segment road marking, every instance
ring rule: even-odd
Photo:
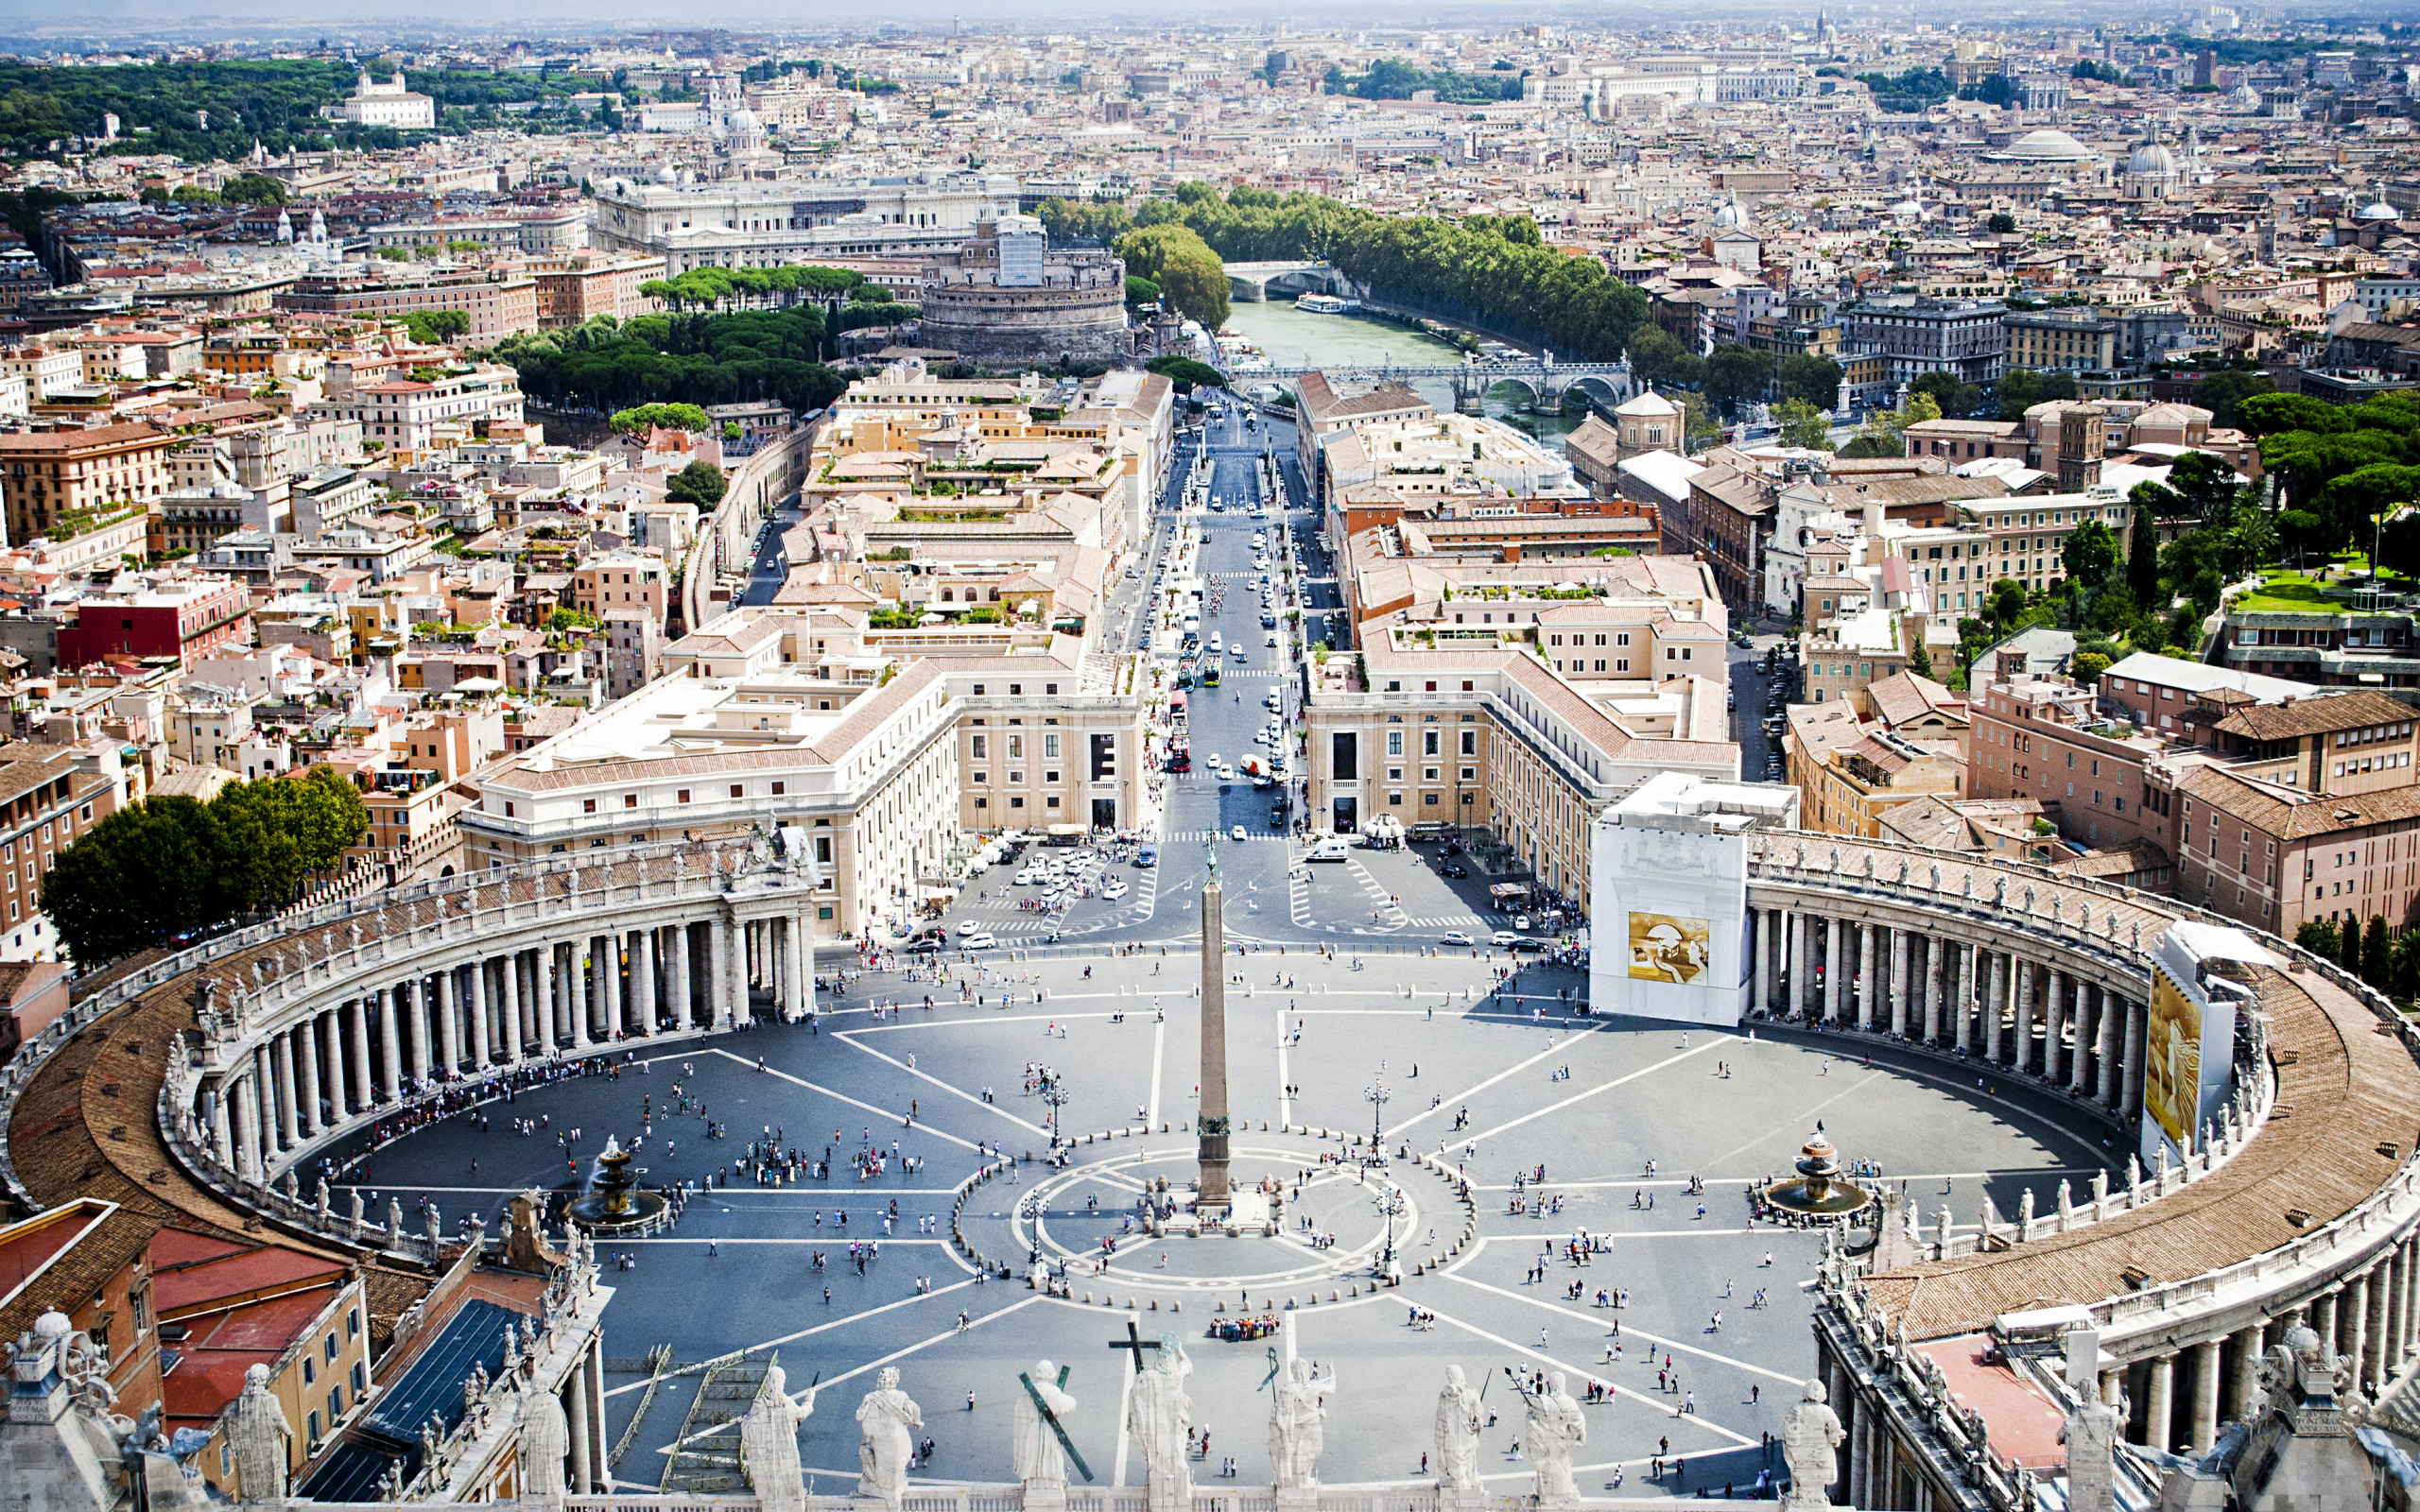
[[[1586,1090],[1486,1130],[1467,1135],[1464,1143],[1475,1143],[1595,1096],[1599,1093],[1704,1053],[1728,1041],[1726,1037],[1717,1036],[1705,1043]]]
[[[1512,1066],[1458,1095],[1447,1098],[1442,1103],[1403,1121],[1389,1130],[1389,1138],[1395,1138],[1432,1114],[1444,1111],[1444,1103],[1458,1104],[1505,1079],[1528,1069],[1547,1057],[1568,1053],[1569,1041],[1558,1040],[1535,1055]],[[1575,1035],[1597,1032],[1593,1029],[1575,1031]]]
[[[1438,1319],[1529,1359],[1535,1360],[1554,1370],[1589,1379],[1604,1379],[1587,1366],[1572,1366],[1535,1348],[1519,1344],[1432,1307],[1427,1309]],[[1743,1448],[1754,1442],[1696,1413],[1677,1418]],[[1652,1400],[1641,1391],[1617,1391],[1615,1403],[1627,1400],[1644,1404]]]
[[[1162,1105],[1163,1070],[1166,1040],[1166,1024],[1163,1019],[1154,1023],[1153,1047],[1146,1130],[1159,1124]]]
[[[972,1278],[937,1288],[935,1292],[919,1294],[834,1318],[830,1321],[732,1351],[719,1359],[735,1359],[833,1330],[851,1326],[865,1319],[904,1307],[911,1306],[977,1284]],[[602,1396],[610,1398],[643,1389],[649,1383],[642,1380],[608,1389]],[[1037,1295],[1015,1305],[1041,1299]],[[701,1372],[705,1366],[701,1364],[690,1368]],[[1013,1306],[1001,1312],[1014,1311]]]
[[[855,1049],[882,1060],[978,1108],[994,1113],[1034,1133],[1046,1132],[1040,1126],[1017,1117],[996,1103],[987,1103],[979,1096],[938,1079],[858,1040],[862,1029],[836,1030],[835,1037]],[[894,1111],[888,1116],[899,1117]]]
[[[1775,1381],[1800,1385],[1805,1378],[1775,1371],[1732,1357],[1667,1338],[1635,1328],[1624,1327],[1620,1342],[1627,1344],[1633,1337],[1643,1339],[1657,1349],[1672,1353],[1683,1353],[1731,1366]],[[1525,1296],[1461,1275],[1458,1270],[1447,1270],[1445,1279],[1521,1303],[1542,1308],[1572,1322],[1587,1322],[1592,1329],[1602,1325],[1586,1311],[1575,1311],[1546,1297]]]
[[[898,1117],[897,1113],[840,1093],[769,1065],[764,1073],[888,1120]],[[919,1124],[916,1127],[925,1134],[970,1150],[977,1148],[977,1143],[925,1125]],[[752,1064],[732,1052],[718,1048],[711,1052],[744,1065]]]

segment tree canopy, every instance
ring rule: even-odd
[[[608,423],[616,434],[633,434],[659,428],[690,432],[704,432],[713,428],[712,420],[701,406],[689,404],[658,404],[636,406],[614,412]]]
[[[1165,223],[1132,230],[1118,237],[1115,249],[1127,265],[1129,275],[1151,282],[1172,307],[1214,332],[1223,325],[1230,312],[1230,287],[1221,259],[1193,229],[1181,223]]]
[[[846,388],[845,380],[819,360],[825,328],[821,311],[804,306],[777,311],[745,311],[723,315],[646,316],[618,325],[609,317],[597,317],[575,328],[508,336],[494,350],[494,356],[516,369],[524,391],[541,404],[611,413],[639,404],[671,402],[702,405],[773,400],[802,414],[827,405]]]
[[[61,851],[43,884],[41,904],[77,962],[95,964],[238,917],[291,902],[308,874],[335,867],[369,830],[368,811],[354,786],[332,766],[316,765],[301,776],[232,783],[207,805],[183,797],[159,796],[108,816]]]
[[[687,464],[667,482],[666,495],[666,501],[691,503],[710,510],[720,502],[728,489],[728,479],[720,468],[700,458]]]

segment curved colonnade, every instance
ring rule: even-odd
[[[2152,955],[2172,923],[2241,926],[2172,900],[2058,875],[2042,867],[1808,835],[1766,838],[1749,872],[1754,1010],[1883,1054],[1992,1074],[1995,1096],[2017,1095],[2113,1152],[2086,1198],[2045,1214],[1947,1211],[1922,1223],[1910,1192],[1870,1256],[1830,1258],[1818,1280],[1817,1371],[1847,1430],[1836,1499],[1863,1509],[2019,1508],[2032,1476],[1970,1410],[1981,1370],[2001,1371],[2060,1411],[2087,1390],[2118,1410],[2136,1482],[2156,1500],[2157,1463],[2135,1452],[2204,1452],[2253,1405],[2262,1356],[2294,1327],[2310,1326],[2352,1362],[2358,1389],[2375,1398],[2420,1353],[2420,1038],[2386,999],[2333,964],[2275,937],[2257,937],[2286,967],[2257,971],[2257,1004],[2240,1017],[2226,1114],[2197,1133],[2182,1164],[2145,1171],[2134,1161],[2143,1101]],[[2088,1328],[2097,1357],[2071,1367],[2061,1352],[2069,1328]]]
[[[705,1034],[731,1026],[767,996],[788,1016],[812,1010],[811,868],[791,868],[761,842],[634,848],[607,859],[559,858],[391,891],[199,947],[93,993],[0,1075],[9,1185],[33,1210],[94,1190],[229,1222],[251,1213],[389,1269],[426,1275],[447,1244],[403,1232],[399,1214],[331,1215],[290,1178],[320,1148],[440,1090],[553,1064],[633,1039]],[[2130,1440],[2165,1449],[2202,1446],[2245,1401],[2262,1349],[2300,1323],[2332,1333],[2373,1393],[2400,1371],[2420,1344],[2420,1176],[2409,1144],[2420,1127],[2415,1037],[2378,995],[2307,952],[2266,939],[2288,969],[2263,971],[2237,1051],[2234,1100],[2176,1169],[2114,1171],[2055,1211],[1924,1226],[1905,1208],[1870,1261],[1827,1260],[1817,1290],[1817,1366],[1846,1426],[1839,1500],[1862,1508],[2018,1507],[2026,1479],[1957,1405],[1939,1360],[2013,1312],[2066,1306],[2098,1331],[2097,1388],[2127,1408]],[[1818,836],[1771,835],[1758,841],[1748,879],[1752,1010],[1894,1057],[1993,1074],[2096,1143],[2129,1151],[2141,1105],[2151,958],[2171,923],[2219,920],[2182,904],[2014,863]],[[157,1127],[127,1130],[120,1083],[125,1096],[157,1097]]]
[[[156,1128],[167,1153],[216,1195],[326,1237],[429,1263],[440,1258],[435,1220],[424,1239],[401,1232],[400,1214],[334,1214],[295,1178],[329,1144],[442,1097],[486,1096],[597,1053],[732,1029],[764,998],[786,1020],[813,1011],[813,868],[784,863],[773,845],[740,841],[631,847],[602,860],[567,856],[411,885],[213,942],[130,977],[78,1005],[0,1084],[0,1114],[14,1132],[15,1105],[60,1042],[102,1016],[133,1009],[161,1037]],[[12,1138],[0,1169],[20,1203],[36,1210],[60,1199],[17,1167]]]

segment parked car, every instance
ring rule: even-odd
[[[977,950],[987,950],[996,948],[997,940],[990,931],[977,931],[960,937],[959,944],[961,949],[972,951]]]
[[[1491,935],[1491,943],[1495,946],[1508,948],[1517,945],[1524,937],[1511,930],[1497,930]]]
[[[1447,878],[1463,879],[1469,875],[1467,868],[1456,863],[1448,863],[1439,868],[1440,874]]]
[[[1462,931],[1446,931],[1439,936],[1440,943],[1446,946],[1461,948],[1467,948],[1475,945],[1472,937]]]

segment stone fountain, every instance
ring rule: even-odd
[[[646,1233],[664,1223],[669,1203],[662,1194],[638,1189],[636,1173],[630,1169],[634,1155],[610,1137],[605,1147],[597,1157],[585,1193],[566,1208],[569,1219],[590,1232],[610,1237]]]
[[[1809,1138],[1794,1165],[1797,1177],[1771,1182],[1761,1194],[1765,1202],[1774,1210],[1822,1221],[1842,1220],[1861,1211],[1876,1199],[1868,1190],[1841,1177],[1836,1150],[1820,1131]]]

